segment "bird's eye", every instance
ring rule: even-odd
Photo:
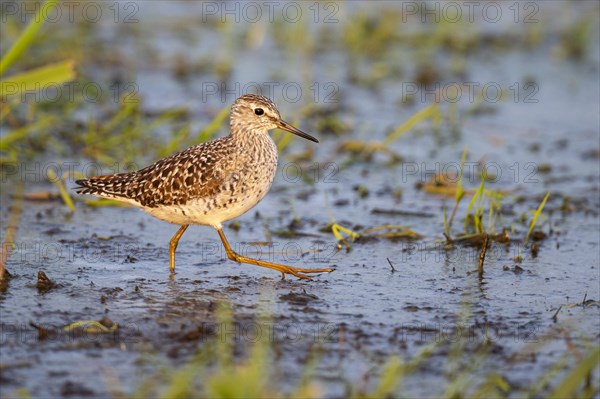
[[[256,115],[260,115],[259,116],[264,114],[264,110],[261,108],[256,108],[254,111]]]

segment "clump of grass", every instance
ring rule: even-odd
[[[350,244],[360,239],[365,240],[371,238],[404,239],[414,240],[419,239],[423,236],[406,226],[398,225],[381,225],[370,228],[364,229],[358,232],[343,226],[334,221],[320,230],[325,231],[331,231],[338,242],[338,249],[342,249],[344,246],[348,250],[352,249]]]
[[[444,235],[448,243],[457,242],[472,242],[479,245],[488,234],[495,241],[506,242],[507,234],[504,230],[501,234],[496,234],[497,216],[504,196],[502,192],[485,188],[485,182],[488,177],[485,168],[481,173],[481,183],[473,193],[465,214],[463,223],[464,233],[454,238],[452,232],[452,225],[462,199],[470,192],[464,189],[464,168],[467,152],[466,145],[462,154],[458,176],[447,176],[443,174],[434,175],[423,187],[426,192],[454,197],[454,206],[449,219],[445,206],[443,210]],[[486,206],[488,210],[487,225],[484,217]]]
[[[38,10],[35,16],[24,30],[19,35],[12,46],[0,59],[0,100],[3,104],[1,115],[1,120],[15,121],[16,119],[13,114],[15,107],[23,108],[23,104],[10,105],[12,99],[18,98],[21,93],[36,91],[50,84],[59,85],[75,78],[74,61],[70,59],[34,68],[24,72],[18,72],[5,77],[6,71],[15,63],[19,61],[36,40],[37,33],[41,28],[45,20],[44,16],[51,12],[51,8],[56,7],[57,0],[48,0]],[[15,128],[3,136],[0,146],[0,163],[14,162],[22,157],[23,151],[18,150],[16,145],[32,135],[48,127],[54,123],[55,115],[45,115],[35,121],[31,117],[23,124],[16,122],[10,123]]]
[[[62,49],[61,53],[72,54],[70,58],[57,62],[52,59],[52,53],[47,54],[37,46],[35,55],[24,59],[23,55],[40,40],[39,32],[43,25],[45,15],[52,15],[52,8],[57,6],[57,0],[48,0],[42,4],[23,32],[17,34],[16,23],[9,17],[13,34],[17,35],[13,45],[0,60],[0,75],[2,79],[0,98],[4,105],[0,111],[0,119],[10,127],[0,143],[0,164],[27,160],[43,151],[49,153],[54,152],[61,155],[74,151],[107,166],[115,165],[115,158],[124,163],[132,162],[141,149],[159,150],[160,143],[149,147],[147,134],[179,120],[182,114],[180,109],[166,110],[153,119],[142,111],[137,97],[129,90],[125,90],[113,113],[105,114],[106,107],[95,107],[103,114],[85,124],[75,115],[75,111],[80,111],[85,104],[81,97],[77,96],[74,100],[67,100],[68,96],[62,96],[56,101],[44,100],[42,96],[40,101],[27,102],[26,107],[19,99],[26,93],[34,92],[38,89],[67,82],[75,78],[75,60],[80,56],[78,46],[83,44],[76,39],[68,38],[67,46],[57,38],[45,39],[46,41],[53,40],[52,46]],[[14,64],[34,65],[26,71],[6,74]],[[37,66],[30,60],[48,59],[43,66]],[[185,138],[184,129],[179,129],[176,139]],[[107,95],[98,100],[103,103],[114,96]],[[116,94],[112,87],[105,92]],[[87,92],[91,96],[98,94]]]
[[[358,232],[339,224],[334,217],[326,201],[326,209],[330,217],[331,223],[321,229],[321,231],[331,231],[338,243],[337,245],[338,249],[342,249],[344,246],[349,252],[352,243],[359,239],[374,238],[403,239],[418,239],[422,237],[421,235],[410,228],[406,226],[398,225],[382,225],[361,230],[363,231]]]
[[[58,0],[47,0],[40,8],[25,30],[21,34],[13,45],[0,61],[0,76],[2,76],[11,65],[22,57],[22,56],[33,43],[38,31],[44,23],[45,18],[53,7],[56,7]],[[4,77],[4,82],[8,81],[5,79],[17,80],[23,83],[34,83],[38,82],[49,83],[61,83],[72,78],[72,70],[73,62],[70,60],[60,64],[60,66],[67,66],[71,68],[58,68],[57,64],[52,66],[54,68],[43,67],[40,69],[27,72],[25,75],[14,75],[8,78]],[[23,76],[41,76],[45,78],[44,80],[38,80],[31,82],[31,79],[24,79]],[[66,71],[71,72],[65,74],[59,73]],[[4,84],[1,88],[4,89]]]

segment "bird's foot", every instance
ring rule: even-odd
[[[290,274],[294,276],[308,281],[312,281],[311,277],[305,274],[312,273],[329,273],[335,270],[331,268],[309,269],[298,268],[282,265],[278,265],[282,267],[282,270],[278,270],[282,273],[282,280],[285,280],[285,274]]]

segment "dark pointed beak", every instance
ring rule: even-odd
[[[294,127],[288,123],[282,120],[280,120],[276,122],[276,123],[279,128],[303,138],[314,142],[316,143],[320,142],[317,139],[310,135]]]

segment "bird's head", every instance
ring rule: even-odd
[[[317,139],[305,133],[282,120],[279,112],[275,104],[267,98],[262,96],[251,94],[245,94],[238,98],[234,103],[232,107],[230,121],[231,129],[232,133],[239,132],[257,132],[266,134],[270,130],[277,128],[281,129],[314,142],[319,143]]]

